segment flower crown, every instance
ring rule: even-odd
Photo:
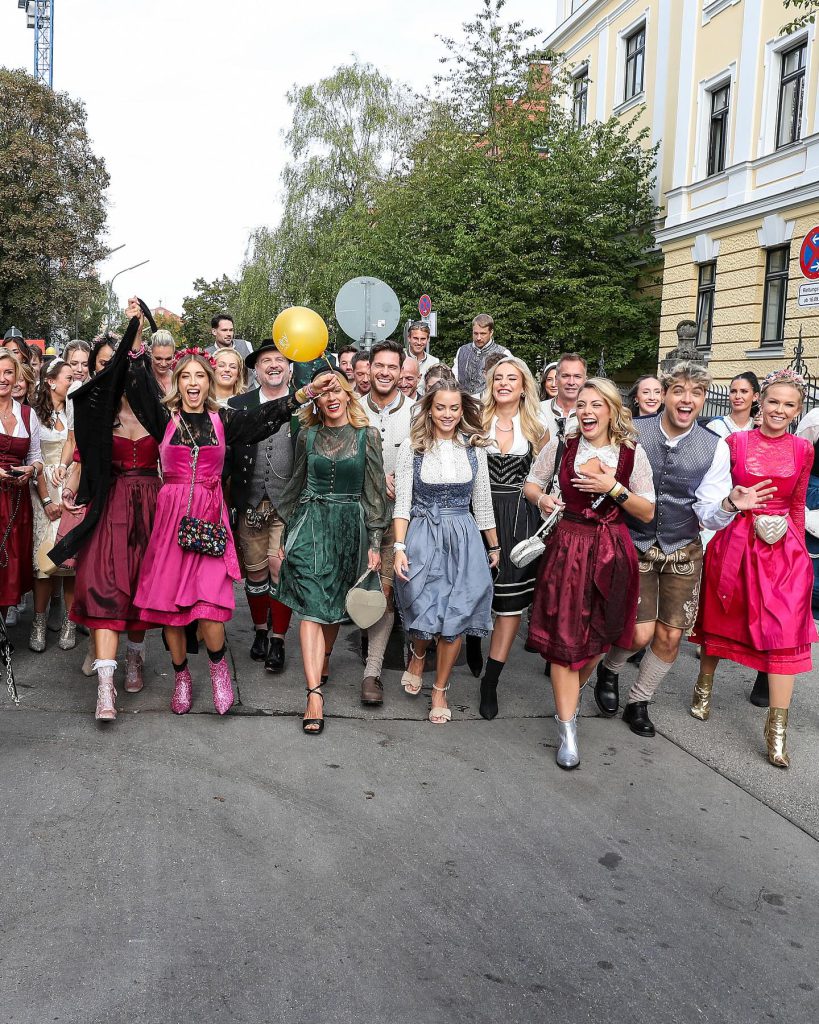
[[[177,351],[173,359],[172,368],[174,370],[181,359],[187,356],[197,356],[207,361],[214,370],[217,364],[214,358],[207,352],[203,349],[197,346],[193,346]]]
[[[764,391],[773,385],[782,384],[792,385],[802,392],[803,397],[807,386],[807,383],[804,377],[790,368],[785,368],[778,370],[772,371],[764,377],[761,386],[761,391]]]

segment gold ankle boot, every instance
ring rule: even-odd
[[[711,697],[714,675],[700,672],[699,676],[694,688],[690,712],[692,716],[702,721],[707,721],[710,715],[711,709]]]
[[[765,722],[764,735],[767,745],[768,758],[770,763],[775,766],[785,768],[790,767],[790,759],[786,749],[786,735],[788,719],[788,709],[770,707]]]

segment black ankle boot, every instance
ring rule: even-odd
[[[484,662],[481,645],[481,638],[477,636],[466,635],[466,661],[469,668],[472,673],[476,678],[480,676]]]
[[[768,674],[760,671],[757,674],[749,699],[750,703],[758,707],[769,707],[769,687]]]
[[[279,674],[284,670],[285,656],[285,652],[284,639],[277,637],[271,637],[269,643],[267,656],[265,662],[265,670],[274,674]]]
[[[648,716],[646,700],[627,704],[623,712],[622,719],[629,727],[632,732],[639,736],[646,737],[655,737],[655,728]]]
[[[602,660],[597,669],[597,675],[594,690],[595,701],[602,714],[606,717],[614,717],[619,709],[619,675],[606,667]]]
[[[267,656],[268,645],[267,630],[263,628],[261,629],[256,629],[253,643],[250,650],[250,656],[253,661],[264,661]]]
[[[486,664],[486,669],[480,687],[480,700],[479,713],[486,720],[493,720],[498,715],[497,687],[500,674],[505,664],[489,657]]]

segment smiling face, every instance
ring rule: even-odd
[[[577,398],[576,409],[580,430],[583,437],[590,443],[597,446],[607,443],[610,435],[611,411],[607,402],[595,388],[589,387],[581,389]]]
[[[15,339],[8,339],[2,345],[9,351],[22,363],[25,361],[21,348]]]
[[[395,397],[401,370],[401,361],[398,353],[387,351],[379,351],[375,356],[370,365],[370,377],[371,389],[375,394],[384,399]]]
[[[521,373],[513,364],[502,362],[495,367],[493,379],[492,393],[495,403],[500,406],[509,405],[518,406],[524,393],[524,381]]]
[[[42,366],[43,359],[39,347],[33,344],[30,349],[30,366],[35,375],[39,376]]]
[[[638,408],[641,415],[653,415],[657,413],[662,403],[662,387],[660,381],[655,378],[650,378],[641,381],[637,388],[635,397]]]
[[[291,364],[279,351],[269,350],[260,354],[255,363],[255,371],[257,379],[262,387],[267,390],[274,391],[289,386],[292,372]]]
[[[460,392],[456,390],[450,390],[443,388],[434,393],[430,407],[430,411],[436,438],[441,439],[452,438],[461,419],[463,407]]]
[[[87,380],[89,376],[89,371],[88,366],[90,353],[86,351],[76,349],[71,351],[67,361],[72,370],[74,380],[83,382]]]
[[[429,342],[429,334],[425,331],[416,328],[409,332],[407,342],[409,352],[411,356],[417,359],[422,360]]]
[[[548,399],[553,398],[557,396],[557,385],[556,380],[557,376],[557,372],[556,368],[552,368],[545,376],[543,379],[543,389]]]
[[[171,372],[175,351],[173,345],[152,345],[150,353],[151,363],[154,374],[158,377],[167,377]]]
[[[187,412],[200,412],[204,410],[210,387],[210,378],[204,366],[195,359],[191,359],[182,366],[177,376],[177,388],[181,397],[183,410]]]
[[[802,407],[802,396],[800,390],[792,385],[784,383],[769,386],[764,392],[761,399],[762,429],[765,434],[775,436],[784,434],[793,420],[799,413]]]
[[[587,376],[583,362],[572,360],[565,360],[558,366],[556,383],[558,400],[561,405],[566,408],[574,407],[578,393]]]
[[[0,358],[0,400],[7,400],[11,397],[14,386],[17,380],[18,368],[13,359],[4,358]]]
[[[678,378],[673,380],[664,393],[665,411],[663,417],[663,424],[666,428],[666,432],[673,435],[685,432],[693,426],[704,405],[707,394],[706,386],[702,383],[685,378]]]
[[[417,390],[420,377],[420,371],[418,363],[416,359],[409,357],[404,360],[401,369],[398,386],[400,391],[406,396],[414,399],[417,394]]]
[[[729,395],[732,415],[737,414],[741,416],[745,414],[750,414],[753,403],[758,396],[754,391],[751,383],[743,378],[737,378],[731,382]]]
[[[329,372],[320,375],[314,379],[313,383],[316,388],[321,388],[329,381],[335,381],[335,387],[331,390],[320,394],[315,401],[319,416],[326,426],[337,426],[344,425],[347,421],[347,407],[353,396],[342,388],[335,374]]]
[[[241,369],[241,358],[232,349],[227,352],[221,353],[215,357],[216,364],[215,373],[216,380],[221,389],[228,391],[232,391],[240,375]]]
[[[354,378],[352,361],[354,354],[353,352],[345,352],[340,355],[338,360],[340,369],[344,374],[350,383],[354,383]]]
[[[56,377],[49,380],[49,386],[51,387],[54,398],[64,402],[69,389],[73,382],[73,373],[69,365],[63,365]]]
[[[368,360],[359,360],[354,367],[354,380],[356,388],[361,395],[369,394],[370,386],[370,364]]]

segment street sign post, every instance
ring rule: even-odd
[[[799,263],[801,274],[810,280],[819,280],[819,224],[808,231],[803,241],[800,252]]]
[[[428,317],[431,311],[431,299],[429,295],[425,294],[420,297],[418,304],[419,312],[422,318]]]

